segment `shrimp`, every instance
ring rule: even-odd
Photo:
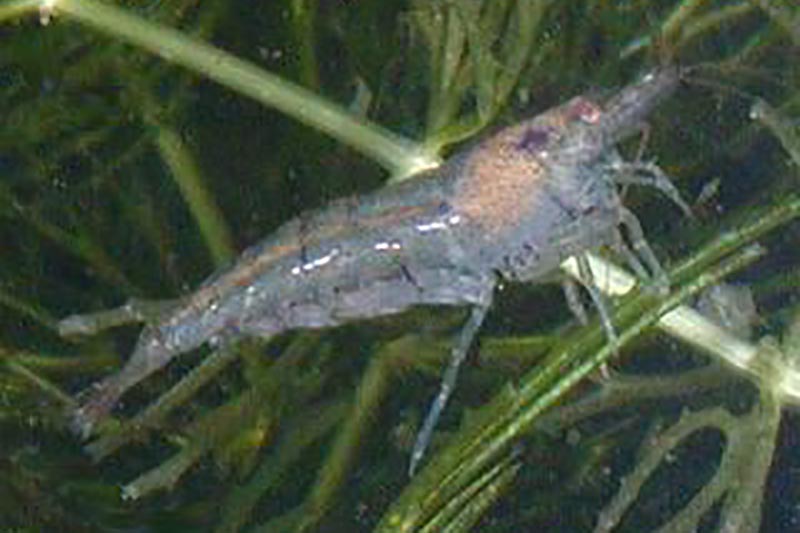
[[[170,305],[156,322],[146,325],[129,360],[119,372],[93,385],[73,415],[73,427],[87,438],[127,390],[178,356],[207,343],[219,343],[246,336],[269,338],[292,329],[333,327],[356,320],[397,313],[419,305],[465,306],[472,310],[454,345],[448,368],[412,451],[410,472],[419,464],[438,418],[456,382],[457,373],[491,304],[494,291],[500,281],[547,282],[565,259],[602,246],[622,243],[620,226],[636,237],[640,231],[634,216],[622,205],[615,181],[636,179],[659,187],[680,204],[680,196],[656,167],[623,162],[613,147],[640,128],[653,107],[675,90],[681,78],[676,67],[665,67],[650,73],[602,103],[582,95],[518,124],[509,126],[452,156],[441,167],[367,195],[339,200],[317,211],[307,212],[284,224],[270,236],[243,252],[235,263],[206,280],[194,291]],[[62,334],[93,332],[96,328],[93,314],[70,316],[61,323]],[[660,273],[657,260],[643,240],[635,247],[652,272]],[[121,308],[121,315],[137,315],[137,305]]]

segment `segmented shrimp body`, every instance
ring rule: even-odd
[[[181,299],[157,322],[146,327],[124,369],[95,386],[75,415],[76,426],[87,435],[126,390],[179,355],[203,344],[243,336],[270,337],[290,329],[331,327],[359,319],[396,313],[417,305],[469,306],[476,310],[454,351],[453,377],[482,320],[499,279],[539,282],[548,278],[565,258],[615,241],[624,213],[609,164],[615,143],[636,129],[656,104],[678,84],[677,69],[665,68],[649,75],[601,104],[586,97],[576,97],[531,119],[506,128],[452,156],[442,167],[367,195],[337,201],[320,210],[300,215],[242,254],[235,263],[205,281],[197,290]],[[441,411],[453,383],[436,397]],[[81,317],[71,317],[65,323],[81,321]]]

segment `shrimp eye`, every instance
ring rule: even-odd
[[[580,98],[575,101],[570,110],[570,115],[573,120],[579,120],[588,124],[594,124],[598,122],[602,114],[602,111],[599,106],[589,100],[584,98]]]
[[[550,139],[550,131],[542,128],[533,127],[526,130],[523,134],[521,139],[517,145],[517,149],[529,152],[538,152],[547,144]]]

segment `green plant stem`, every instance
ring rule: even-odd
[[[118,359],[110,356],[103,357],[87,356],[65,357],[54,355],[46,355],[28,352],[10,351],[0,347],[0,363],[7,359],[16,363],[34,372],[51,376],[68,375],[72,374],[85,375],[94,372],[100,373],[105,372],[111,367],[118,365]]]
[[[758,350],[756,346],[740,339],[726,329],[714,323],[690,307],[681,305],[674,309],[659,320],[657,326],[664,331],[720,358],[727,363],[737,368],[746,370],[751,367],[754,358]],[[636,279],[621,268],[593,254],[587,254],[593,280],[597,280],[598,288],[606,294],[618,296],[626,294],[636,286]],[[563,267],[571,276],[580,277],[577,263],[572,257]]]
[[[187,204],[209,249],[216,267],[220,267],[230,262],[235,256],[235,247],[224,217],[208,189],[203,182],[202,174],[193,157],[178,133],[172,128],[160,122],[156,127],[155,142],[161,156]]]
[[[38,306],[14,295],[6,290],[0,289],[0,305],[10,308],[24,316],[34,320],[40,324],[52,330],[57,330],[58,324],[58,320]]]
[[[658,320],[657,326],[667,333],[704,350],[727,364],[759,380],[770,377],[774,391],[786,402],[800,403],[800,374],[789,367],[778,372],[779,380],[763,374],[773,371],[764,367],[757,358],[759,347],[738,338],[686,306],[680,306]],[[709,245],[692,257],[676,271],[675,276],[680,277],[691,271],[701,272],[735,249],[753,241],[772,229],[786,223],[800,215],[800,196],[790,196],[779,205],[755,214],[751,222],[734,231],[723,232]],[[594,279],[598,281],[600,290],[613,295],[623,295],[635,286],[634,278],[621,269],[591,254],[589,260]],[[579,273],[574,259],[570,259],[562,266],[569,274],[577,277]]]
[[[36,12],[42,4],[42,0],[14,0],[0,5],[0,22],[2,22],[15,19],[32,12]]]
[[[164,463],[140,476],[122,488],[122,498],[126,500],[136,500],[157,490],[169,490],[178,483],[187,470],[197,463],[206,451],[204,448],[190,446],[183,449]]]
[[[285,80],[235,56],[169,27],[150,21],[112,5],[101,3],[94,0],[54,0],[53,12],[91,27],[157,55],[165,60],[178,64],[292,117],[331,136],[381,164],[395,176],[410,175],[438,165],[439,157],[411,141],[351,114],[343,108],[302,87]],[[38,10],[45,3],[26,0],[15,0],[0,7],[0,21]]]
[[[564,339],[563,344],[539,367],[523,378],[518,388],[506,390],[482,411],[480,421],[466,430],[426,468],[414,480],[385,515],[378,529],[379,532],[419,531],[446,510],[449,501],[495,465],[499,458],[503,458],[516,440],[532,428],[534,421],[577,383],[598,367],[627,343],[653,325],[662,316],[681,302],[734,271],[760,257],[760,250],[747,248],[714,268],[683,275],[684,284],[668,296],[658,299],[646,294],[638,294],[619,309],[617,317],[625,327],[621,332],[618,345],[605,344],[602,329],[598,326]]]
[[[494,466],[459,493],[446,506],[446,510],[420,530],[420,533],[466,533],[473,530],[474,526],[497,499],[507,490],[514,479],[521,466],[514,453],[509,453]]]
[[[659,377],[632,375],[617,372],[611,373],[611,379],[604,380],[601,386],[574,402],[561,405],[543,415],[537,423],[540,430],[552,434],[571,427],[598,414],[648,401],[670,399],[684,396],[709,394],[712,390],[718,390],[734,381],[732,373],[720,371],[719,365],[708,365],[675,375]]]
[[[132,419],[124,422],[113,430],[103,434],[101,438],[86,446],[86,450],[97,462],[136,438],[140,438],[154,428],[159,426],[170,412],[193,396],[199,389],[214,378],[236,359],[237,353],[235,345],[216,349],[168,391],[162,395],[142,412]]]
[[[49,381],[35,373],[23,365],[13,360],[7,360],[2,363],[8,371],[21,377],[32,384],[50,397],[58,401],[63,406],[70,408],[74,408],[75,404],[74,400],[68,395],[61,391],[61,389]]]
[[[793,13],[789,5],[783,6],[778,2],[774,0],[750,0],[750,2],[760,8],[779,26],[785,30],[793,41],[795,45],[800,45],[800,11],[796,10]]]
[[[372,358],[356,393],[355,406],[346,422],[339,431],[331,452],[327,454],[326,461],[319,474],[317,480],[304,505],[306,512],[297,531],[316,531],[335,500],[342,490],[358,454],[361,445],[364,441],[364,434],[377,417],[379,408],[386,395],[389,385],[391,370],[386,360],[386,354],[379,354]]]
[[[756,532],[760,527],[763,490],[775,450],[776,438],[781,418],[781,405],[778,397],[767,388],[760,388],[759,401],[750,413],[738,417],[719,407],[685,414],[671,427],[652,436],[643,445],[634,470],[623,479],[615,497],[600,513],[595,533],[616,531],[624,516],[634,505],[646,484],[661,465],[668,463],[678,447],[694,434],[704,430],[717,430],[723,435],[726,445],[718,468],[712,479],[692,497],[690,501],[657,530],[659,533],[696,531],[711,509],[720,506],[719,531]]]
[[[655,33],[638,38],[623,48],[620,57],[625,58],[652,46],[654,41],[664,44],[671,49],[665,50],[674,56],[676,49],[686,46],[689,42],[711,30],[718,28],[724,23],[747,14],[754,10],[756,7],[746,2],[734,3],[718,8],[703,16],[694,16],[695,11],[701,8],[707,3],[702,0],[685,0],[678,5]]]
[[[290,7],[293,28],[298,47],[300,78],[306,87],[317,89],[320,84],[318,69],[318,61],[316,49],[317,43],[315,30],[318,6],[316,0],[291,0]]]
[[[660,32],[664,41],[670,43],[677,42],[677,37],[680,33],[682,28],[691,17],[693,13],[707,3],[703,0],[683,0],[673,11],[660,28]]]
[[[686,22],[681,32],[681,40],[680,45],[684,46],[695,38],[700,36],[711,30],[718,29],[723,23],[730,23],[732,19],[742,17],[754,11],[755,7],[744,1],[743,3],[733,3],[715,10],[708,14],[694,18],[690,23]]]
[[[741,432],[735,444],[739,444],[738,455],[723,463],[722,468],[730,467],[731,473],[725,476],[731,493],[726,499],[721,515],[720,531],[756,532],[760,531],[763,499],[771,466],[778,443],[782,417],[782,399],[767,387],[760,387],[759,405],[748,415],[748,419],[741,426]]]
[[[80,231],[74,232],[66,230],[62,227],[47,220],[43,214],[36,211],[29,211],[24,213],[25,218],[38,233],[55,243],[71,254],[86,262],[100,278],[104,279],[114,286],[120,287],[127,295],[137,295],[141,292],[128,280],[124,272],[102,246],[98,245],[92,238],[89,232]]]
[[[334,402],[327,402],[316,411],[314,416],[298,415],[295,420],[286,423],[287,431],[281,438],[274,452],[263,461],[246,483],[235,488],[225,502],[220,522],[214,532],[218,533],[231,533],[242,531],[249,520],[260,499],[267,493],[284,483],[289,469],[302,459],[308,448],[321,439],[339,425],[346,416],[351,406],[349,401],[338,400]],[[275,527],[275,522],[286,520],[292,522],[294,527],[305,515],[305,506],[289,511],[283,516],[274,517],[265,524],[253,527],[250,531],[289,531],[288,527]]]

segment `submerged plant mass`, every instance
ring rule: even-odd
[[[800,211],[800,66],[796,61],[800,12],[791,0],[641,3],[466,0],[327,2],[288,0],[252,5],[235,0],[145,2],[81,0],[0,0],[0,357],[0,530],[118,530],[463,532],[468,531],[793,531],[800,522],[793,411],[800,400],[797,217]],[[140,384],[85,443],[67,427],[83,388],[117,371],[129,357],[139,330],[121,326],[133,318],[146,323],[253,244],[302,211],[435,168],[457,149],[504,125],[515,124],[577,95],[611,93],[665,63],[684,66],[679,93],[653,112],[641,140],[629,139],[613,157],[658,165],[687,199],[693,215],[686,218],[652,189],[621,190],[626,206],[637,214],[670,282],[667,292],[629,274],[611,248],[563,265],[564,276],[586,276],[606,294],[617,342],[610,342],[598,320],[577,324],[556,286],[503,283],[419,473],[407,477],[408,454],[465,313],[433,306],[338,328],[289,332],[268,343],[255,339],[199,347]],[[59,321],[78,312],[90,320]]]

